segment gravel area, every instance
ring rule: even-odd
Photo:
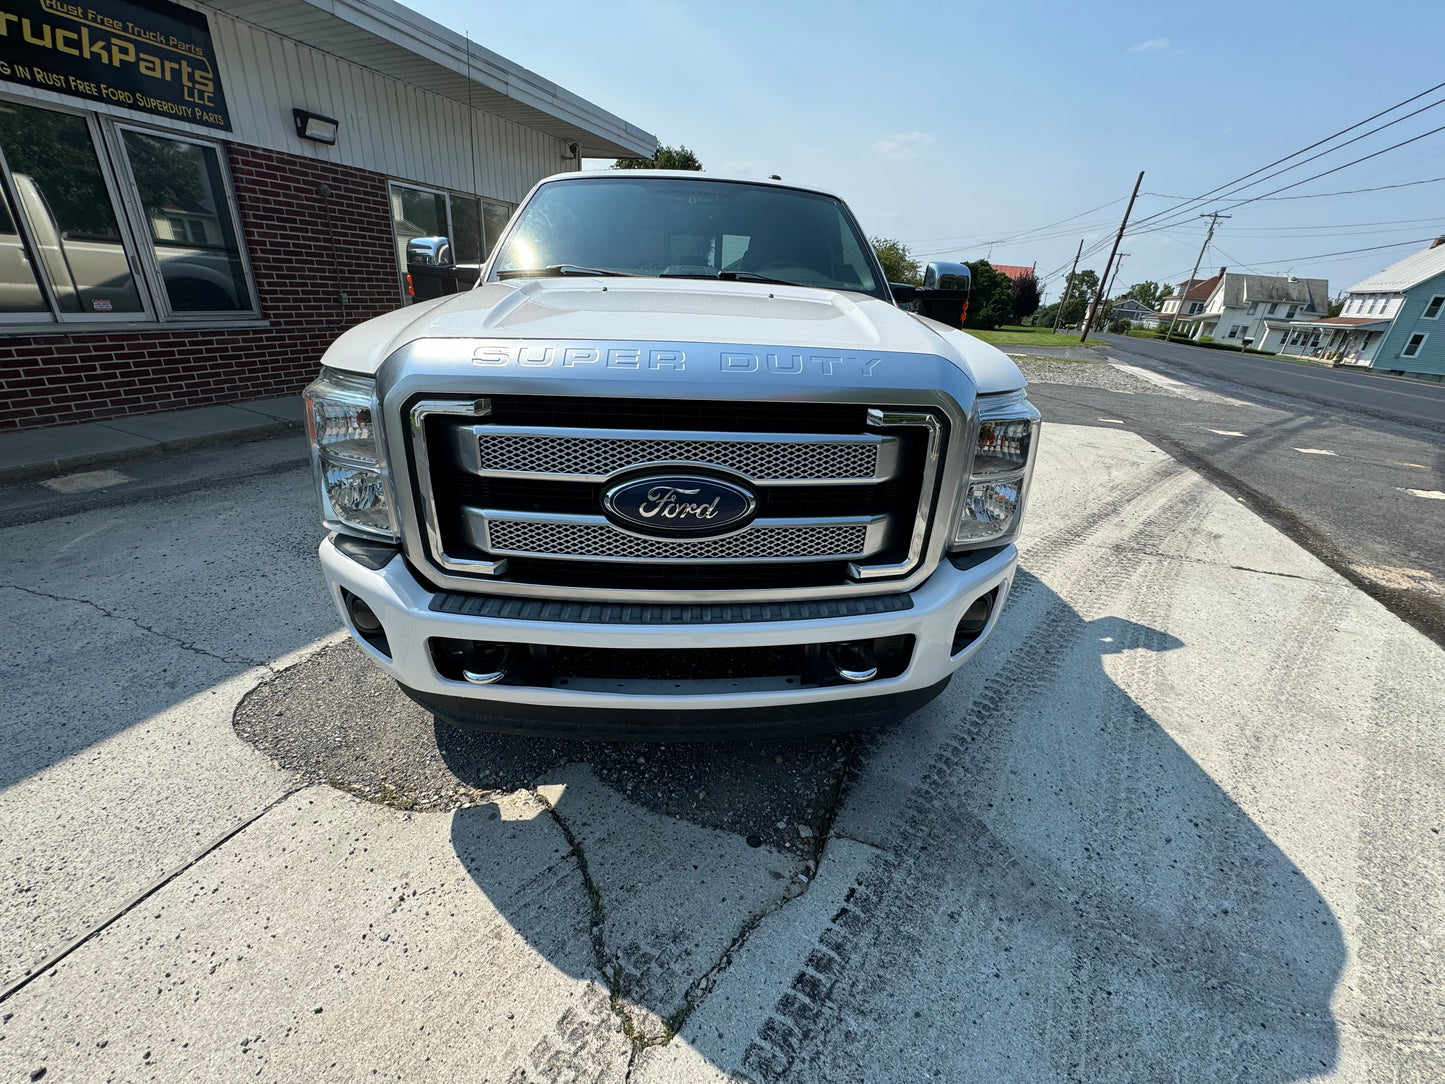
[[[239,736],[309,782],[329,784],[365,800],[406,810],[446,811],[487,802],[492,795],[536,786],[548,772],[567,763],[587,763],[599,778],[648,810],[741,835],[803,857],[811,856],[825,834],[851,764],[867,735],[843,734],[764,742],[672,743],[621,743],[542,739],[460,731],[440,721],[411,700],[349,640],[294,665],[254,690],[237,708],[233,724]]]
[[[1138,394],[1168,395],[1172,393],[1167,389],[1116,368],[1105,360],[1069,360],[1019,355],[1010,355],[1030,383],[1043,384],[1059,384],[1097,388],[1109,391]]]

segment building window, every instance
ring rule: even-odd
[[[446,238],[445,262],[470,267],[480,267],[490,253],[511,215],[514,206],[500,201],[393,182],[390,187],[393,223],[403,299],[409,300],[405,279],[409,244],[423,238]]]
[[[1417,333],[1411,336],[1403,351],[1401,356],[1413,358],[1417,356],[1424,343],[1428,338],[1428,333]]]
[[[227,200],[218,150],[215,146],[124,128],[121,134],[130,171],[148,227],[151,253],[161,276],[171,312],[230,312],[251,310],[253,306],[240,246]]]
[[[1242,325],[1232,325],[1228,334],[1227,338],[1237,338],[1242,329]]]
[[[82,323],[99,319],[166,320],[177,314],[255,312],[255,303],[218,145],[177,139],[137,129],[122,129],[97,116],[5,102],[0,114],[0,321]]]
[[[1445,305],[1445,295],[1436,295],[1431,299],[1422,315],[1422,319],[1436,319]]]
[[[1298,306],[1290,305],[1286,313],[1285,318],[1290,320],[1294,319],[1298,310]]]
[[[1269,306],[1267,315],[1272,316],[1277,315],[1278,309],[1278,303],[1271,303]]]

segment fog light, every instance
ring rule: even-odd
[[[968,607],[956,628],[951,650],[952,655],[956,655],[977,639],[987,625],[997,593],[996,588],[977,599]]]
[[[382,622],[369,605],[363,600],[348,591],[342,591],[348,617],[358,636],[371,646],[389,658],[391,654]]]

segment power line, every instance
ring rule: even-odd
[[[1008,243],[1035,233],[1042,232],[1097,212],[1124,200],[1127,197],[1119,197],[1104,204],[1051,223],[1005,236],[992,239],[989,243],[998,244]],[[973,235],[956,235],[918,240],[913,242],[905,242],[911,244],[927,244],[980,239],[987,239],[987,234],[977,234]],[[1075,233],[1079,227],[1075,227],[1068,232]]]
[[[1231,200],[1227,208],[1232,211],[1254,202],[1348,168],[1433,135],[1445,130],[1445,125],[1433,129],[1333,168],[1281,187],[1263,195],[1241,200]],[[1134,231],[1130,236],[1138,236],[1179,224],[1179,221],[1170,221],[1148,228]]]
[[[1232,192],[1222,194],[1217,198],[1222,199],[1285,173],[1340,150],[1361,140],[1445,103],[1445,97],[1404,115],[1334,146],[1245,184],[1234,187]]]
[[[1258,266],[1276,266],[1301,262],[1309,260],[1319,260],[1331,257],[1348,256],[1406,246],[1427,244],[1435,238],[1427,238],[1344,251],[1289,258],[1273,261],[1268,261]]]
[[[1220,185],[1173,208],[1164,210],[1140,220],[1136,225],[1141,226],[1155,219],[1181,213],[1190,207],[1204,202],[1210,197],[1226,189],[1234,188],[1253,177],[1334,140],[1398,109],[1445,87],[1445,81],[1402,101],[1397,103],[1366,118],[1238,178]]]
[[[1260,197],[1258,199],[1275,200],[1301,200],[1333,197],[1374,192],[1435,183],[1445,182],[1445,176],[1399,183],[1325,193],[1303,194],[1288,196]],[[1142,193],[1142,195],[1179,200],[1187,200],[1190,198],[1159,193]]]

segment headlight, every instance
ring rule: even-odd
[[[323,519],[327,528],[395,541],[398,537],[391,482],[373,379],[324,368],[320,377],[305,389],[306,419],[315,471],[320,491]]]
[[[951,545],[954,551],[999,544],[1018,535],[1036,451],[1040,422],[1039,413],[1020,392],[1005,396],[980,398],[980,413],[971,474],[964,485],[958,503],[958,514]]]

